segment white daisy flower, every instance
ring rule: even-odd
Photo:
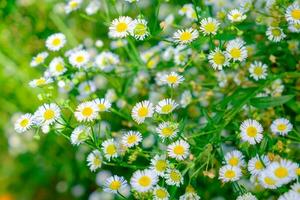
[[[295,182],[297,183],[294,183],[291,187],[292,190],[300,194],[300,183],[299,182]]]
[[[271,128],[272,133],[279,135],[283,135],[281,136],[287,135],[291,130],[292,132],[293,126],[290,122],[290,121],[284,118],[279,118],[275,120],[274,120],[271,125],[270,130]]]
[[[185,90],[181,95],[180,99],[180,103],[182,108],[186,108],[192,101],[192,95],[190,91],[189,90]]]
[[[65,12],[68,14],[71,12],[76,10],[79,9],[81,4],[82,4],[82,0],[69,0],[66,6],[65,7]]]
[[[89,53],[87,51],[83,50],[77,50],[79,51],[72,52],[70,56],[69,57],[69,61],[71,65],[75,67],[80,69],[81,68],[85,67],[89,61],[90,57]]]
[[[117,65],[120,63],[119,57],[118,55],[108,51],[105,51],[96,56],[95,61],[95,65],[105,72],[109,72],[112,71],[115,67]]]
[[[38,108],[36,112],[34,113],[34,117],[39,125],[43,124],[44,125],[50,125],[54,123],[54,122],[60,118],[61,112],[61,111],[57,104],[53,103],[49,103],[51,104],[44,104]]]
[[[250,193],[245,193],[245,194],[238,196],[236,200],[258,200],[255,196]]]
[[[85,81],[81,83],[80,83],[78,87],[78,90],[80,94],[80,96],[85,97],[89,96],[91,94],[97,90],[95,89],[97,89],[95,84],[94,81]]]
[[[188,190],[185,194],[180,196],[179,200],[200,200],[200,199],[199,195],[194,192],[188,192]]]
[[[113,20],[109,28],[109,36],[113,38],[122,38],[126,37],[129,33],[130,24],[132,21],[132,19],[130,17],[126,16],[121,16],[118,18]]]
[[[98,107],[94,102],[90,101],[86,102],[84,102],[78,105],[75,112],[74,111],[75,118],[76,116],[77,121],[82,122],[91,121],[95,120],[98,116]]]
[[[299,25],[300,21],[300,7],[298,2],[295,2],[289,6],[288,7],[286,10],[285,16],[287,20],[288,21],[294,23],[298,23]]]
[[[242,40],[238,38],[239,39],[236,39],[229,41],[226,47],[226,54],[228,58],[233,59],[233,61],[244,61],[247,57],[247,50],[245,46],[245,42]]]
[[[142,140],[142,136],[140,132],[136,131],[130,131],[128,132],[122,136],[122,144],[127,147],[130,148],[139,144]]]
[[[239,180],[242,175],[241,169],[239,167],[235,167],[228,165],[224,165],[226,166],[222,166],[219,171],[219,179],[223,182],[231,182]]]
[[[110,160],[110,159],[118,157],[118,147],[115,141],[113,140],[115,139],[109,139],[105,141],[102,144],[102,149],[105,157],[109,162]]]
[[[207,18],[205,18],[201,20],[200,25],[201,23],[200,28],[204,35],[208,35],[213,34],[211,35],[216,35],[218,29],[220,24],[221,23],[217,22],[219,21],[213,18],[209,17]]]
[[[98,107],[98,111],[100,112],[104,112],[107,111],[111,108],[111,104],[107,99],[103,98],[100,99],[98,98],[93,101]]]
[[[156,186],[153,190],[153,200],[169,200],[170,195],[169,195],[168,191],[164,188],[159,186]]]
[[[278,185],[281,186],[281,185],[289,183],[292,180],[296,179],[297,177],[296,171],[298,167],[298,165],[288,160],[283,159],[278,162],[273,162],[268,166],[266,170],[268,170],[272,175],[277,182],[278,180]]]
[[[282,195],[277,199],[279,200],[299,200],[300,198],[300,194],[294,191],[291,190],[287,192]]]
[[[149,33],[147,25],[147,21],[143,19],[137,19],[133,20],[130,24],[130,26],[129,30],[130,34],[138,40],[144,40],[149,34]]]
[[[167,170],[164,177],[165,177],[166,184],[170,185],[174,185],[178,187],[182,184],[183,184],[183,177],[179,170],[173,169],[167,169]]]
[[[227,164],[231,166],[238,167],[244,167],[246,164],[244,160],[244,156],[240,151],[236,150],[226,153],[225,158],[225,160],[226,164]]]
[[[15,123],[14,126],[15,131],[19,133],[22,133],[30,129],[31,127],[34,123],[34,119],[32,114],[28,113],[27,113],[23,115],[18,118]]]
[[[62,57],[56,57],[50,62],[49,66],[49,70],[51,75],[54,76],[59,76],[63,74],[68,69],[66,69],[64,61]]]
[[[298,23],[289,23],[288,29],[292,32],[295,33],[300,33],[300,22]]]
[[[266,34],[269,40],[274,42],[278,42],[285,38],[286,36],[281,28],[277,27],[273,27],[269,26],[267,30]]]
[[[31,67],[35,67],[39,65],[44,63],[46,58],[47,58],[49,54],[47,53],[49,52],[42,52],[36,55],[36,56],[32,58],[32,60],[30,64]]]
[[[166,161],[166,156],[164,155],[155,155],[154,158],[151,159],[151,164],[150,169],[151,169],[157,173],[159,177],[160,176],[164,176],[164,174],[169,165],[169,161],[167,159]]]
[[[116,194],[125,189],[127,189],[125,188],[129,185],[127,185],[127,181],[122,177],[114,175],[114,176],[109,177],[105,182],[104,189],[105,192],[114,193]]]
[[[173,39],[174,39],[176,43],[183,44],[188,44],[192,42],[193,41],[198,38],[199,34],[197,30],[192,28],[187,28],[189,29],[184,29],[176,31],[173,35]]]
[[[250,159],[248,163],[248,171],[253,175],[259,175],[265,168],[266,165],[267,167],[270,163],[270,161],[267,156],[263,155],[259,157],[259,155],[256,155],[256,156]]]
[[[229,59],[224,51],[222,51],[218,48],[214,49],[216,50],[210,52],[208,56],[209,63],[210,63],[213,69],[222,70],[223,68],[224,67],[229,65]]]
[[[46,39],[46,47],[51,51],[56,51],[60,50],[64,46],[66,42],[66,38],[64,34],[60,33],[56,33],[51,35]]]
[[[144,101],[137,103],[133,108],[131,114],[133,119],[139,124],[144,122],[146,118],[151,117],[152,117],[153,113],[154,113],[153,104],[149,101]]]
[[[189,155],[189,151],[190,145],[185,141],[181,139],[172,143],[167,147],[168,155],[169,157],[174,158],[177,160],[184,160]]]
[[[168,114],[172,112],[178,105],[174,100],[170,99],[164,99],[160,101],[159,101],[155,108],[155,111],[160,114]]]
[[[158,181],[158,177],[154,171],[152,170],[147,169],[145,170],[138,170],[135,172],[133,174],[130,181],[132,188],[138,192],[147,192],[151,190],[157,183]]]
[[[90,133],[90,128],[82,125],[77,127],[72,131],[71,137],[70,135],[71,144],[74,145],[79,145],[81,144],[88,139],[89,139]]]
[[[102,166],[102,160],[103,162],[102,156],[99,150],[95,150],[93,151],[89,154],[87,158],[88,166],[89,166],[91,171],[93,172],[95,171]]]
[[[253,61],[255,62],[251,64],[249,69],[250,77],[251,77],[257,81],[257,80],[261,79],[265,79],[267,75],[267,68],[268,68],[266,64],[262,64],[264,63],[257,61]]]
[[[243,12],[243,11],[236,9],[234,9],[230,11],[227,16],[230,21],[233,22],[241,22],[245,20],[246,19],[246,15]]]
[[[85,11],[88,15],[92,15],[96,13],[100,10],[101,6],[101,2],[98,0],[91,0],[87,6],[85,10]]]
[[[175,72],[171,72],[171,73],[163,75],[162,78],[162,80],[161,80],[163,84],[167,84],[171,87],[176,87],[181,83],[184,81],[184,77],[180,75]]]
[[[177,135],[178,131],[178,123],[168,122],[163,122],[161,123],[160,123],[156,129],[157,134],[158,132],[160,139],[161,137],[163,141],[168,138],[171,139],[175,137]]]
[[[179,15],[184,16],[184,15],[189,19],[195,20],[197,19],[196,12],[194,9],[194,8],[193,4],[185,4],[179,11]]]
[[[259,174],[258,179],[261,186],[268,189],[276,189],[277,187],[278,182],[271,173],[271,172],[267,170],[269,169],[266,169],[264,170]]]
[[[45,86],[46,85],[53,82],[53,80],[51,78],[47,77],[41,77],[37,79],[35,79],[29,82],[29,86],[33,88]]]
[[[110,45],[111,49],[116,49],[126,46],[128,44],[127,40],[123,39],[117,39],[119,40],[111,41]]]
[[[263,138],[263,133],[262,135],[263,129],[263,128],[261,124],[255,120],[249,119],[247,119],[241,124],[240,129],[241,133],[241,137],[242,141],[248,142],[253,145],[259,143],[260,143]]]

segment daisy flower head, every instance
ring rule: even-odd
[[[289,6],[288,7],[286,10],[285,16],[287,20],[288,21],[292,23],[298,23],[299,25],[300,21],[300,8],[299,3],[295,2]]]
[[[85,50],[77,50],[79,51],[75,51],[70,54],[69,59],[70,64],[75,67],[80,69],[81,68],[85,67],[89,61],[90,57],[89,53]]]
[[[294,183],[291,187],[292,190],[300,194],[300,183],[299,182],[295,182],[297,183]]]
[[[33,88],[45,86],[46,85],[53,82],[53,79],[52,79],[48,77],[41,77],[37,79],[35,79],[29,82],[29,86]]]
[[[57,104],[53,103],[49,103],[51,104],[44,104],[38,108],[34,115],[34,117],[39,125],[50,125],[54,123],[54,122],[60,118],[61,112],[61,111]]]
[[[78,105],[75,112],[74,113],[76,119],[80,122],[89,122],[95,120],[98,116],[98,106],[94,103],[96,102],[89,101],[88,102],[84,102]]]
[[[173,169],[167,169],[167,170],[164,177],[165,177],[166,181],[167,184],[170,185],[174,185],[178,187],[182,184],[183,184],[183,177],[179,170]]]
[[[81,4],[82,4],[82,0],[69,0],[66,6],[65,5],[65,10],[66,14],[72,13],[71,12],[79,9]]]
[[[226,165],[227,164],[231,166],[240,167],[244,167],[246,163],[245,163],[244,159],[244,155],[239,151],[237,150],[236,150],[226,153],[225,158]]]
[[[25,132],[31,128],[31,127],[34,123],[34,119],[32,114],[28,113],[25,114],[20,116],[16,121],[14,125],[14,128],[16,132],[21,133]]]
[[[51,35],[46,39],[46,47],[51,51],[56,51],[60,50],[64,46],[66,42],[66,38],[64,34],[60,33],[56,33]]]
[[[224,165],[226,166],[222,166],[219,171],[219,179],[223,181],[221,182],[233,182],[239,180],[242,175],[241,169],[238,167],[231,166],[229,165]]]
[[[130,17],[126,16],[121,16],[118,18],[113,20],[109,28],[109,36],[113,38],[122,38],[126,37],[129,33],[130,25],[132,21],[132,19]]]
[[[267,168],[268,172],[269,170],[270,172],[276,181],[278,181],[278,185],[280,186],[284,184],[286,184],[293,180],[297,178],[296,169],[297,171],[298,166],[297,164],[292,162],[288,160],[283,159],[278,162],[272,162]]]
[[[88,164],[87,164],[92,172],[96,171],[96,170],[102,166],[102,163],[103,159],[101,154],[99,150],[95,150],[93,151],[88,155],[87,160]]]
[[[293,126],[288,119],[283,118],[279,118],[275,120],[272,123],[270,128],[272,132],[273,133],[277,135],[283,135],[281,136],[287,135],[291,130],[292,132]]]
[[[126,147],[130,148],[139,144],[142,140],[142,136],[140,132],[136,131],[130,131],[128,132],[122,136],[122,144]]]
[[[188,190],[185,194],[180,196],[179,200],[200,200],[200,197],[197,193],[193,192],[188,192]]]
[[[239,197],[235,200],[259,200],[255,197],[257,196],[255,196],[250,193],[245,193],[245,194],[238,196]]]
[[[173,38],[176,43],[182,44],[182,45],[191,43],[193,41],[198,38],[199,34],[197,30],[192,28],[187,28],[189,29],[182,29],[177,31],[173,34]]]
[[[164,99],[160,101],[159,101],[155,108],[155,111],[160,114],[168,114],[172,112],[178,105],[174,100],[170,99]]]
[[[150,169],[151,169],[157,173],[159,177],[160,176],[164,176],[164,174],[169,165],[169,161],[167,159],[166,161],[166,156],[164,155],[155,155],[154,158],[151,159],[151,164]]]
[[[63,74],[67,69],[65,67],[64,61],[62,57],[57,57],[55,58],[50,62],[49,67],[49,71],[52,76],[59,76]]]
[[[255,62],[251,64],[249,69],[250,77],[251,77],[255,80],[258,81],[260,79],[265,79],[267,75],[267,68],[268,68],[266,64],[262,64],[264,63],[257,61],[253,61]]]
[[[179,130],[178,129],[178,123],[168,122],[163,122],[161,123],[160,123],[156,129],[156,131],[159,135],[159,137],[163,140],[168,138],[170,139],[174,138],[177,134]]]
[[[282,195],[277,199],[279,200],[299,200],[300,198],[300,194],[292,190],[291,190],[287,192]]]
[[[256,155],[256,156],[250,159],[248,163],[248,171],[253,175],[259,175],[265,168],[267,166],[270,164],[270,161],[267,156],[263,155],[263,156]]]
[[[120,60],[118,55],[108,51],[103,51],[103,52],[96,56],[95,60],[95,64],[97,67],[105,72],[108,72],[112,71],[115,67],[117,65],[120,63]]]
[[[219,21],[213,18],[209,17],[207,18],[205,18],[201,20],[200,25],[201,23],[200,28],[204,35],[216,35],[218,29],[220,24],[221,23],[217,22]]]
[[[149,33],[147,25],[147,21],[143,19],[137,19],[133,20],[130,24],[130,26],[129,30],[130,34],[138,40],[144,40],[149,34]]]
[[[161,80],[163,84],[166,84],[170,86],[171,87],[176,87],[181,83],[184,81],[184,77],[180,75],[175,72],[171,72],[171,73],[163,75],[162,78],[162,80]]]
[[[246,15],[243,13],[244,12],[238,9],[234,9],[230,11],[227,16],[230,21],[234,23],[237,22],[241,22],[245,20],[246,19]]]
[[[210,63],[213,69],[218,70],[222,70],[223,68],[224,67],[229,65],[229,60],[226,53],[218,48],[214,49],[216,50],[210,52],[208,56],[209,63]]]
[[[106,98],[102,98],[100,99],[98,98],[94,100],[94,103],[97,105],[98,109],[99,112],[103,112],[107,111],[111,108],[111,104]]]
[[[131,114],[133,119],[139,124],[144,122],[146,118],[151,117],[153,117],[152,116],[154,112],[153,104],[149,101],[146,101],[148,100],[137,103],[133,108]]]
[[[74,145],[79,145],[81,144],[89,138],[90,132],[90,128],[82,125],[77,127],[72,131],[71,137],[70,135],[71,144]]]
[[[268,189],[276,189],[277,187],[278,182],[271,173],[271,172],[268,171],[268,169],[263,170],[260,174],[259,173],[258,179],[261,186]]]
[[[269,40],[275,42],[279,42],[285,38],[286,36],[283,31],[280,27],[273,27],[269,26],[267,30],[266,34]]]
[[[238,38],[239,39],[236,39],[229,41],[226,47],[226,51],[227,57],[233,60],[234,61],[244,61],[247,57],[247,50],[245,46],[245,42],[242,40]]]
[[[105,157],[109,162],[110,160],[110,159],[118,157],[118,147],[115,141],[113,140],[115,139],[109,139],[105,141],[102,144],[102,149]]]
[[[133,174],[130,181],[132,188],[138,192],[147,192],[152,189],[156,185],[158,181],[158,177],[154,171],[152,170],[147,169],[145,170],[138,170],[135,172]]]
[[[174,158],[177,160],[184,160],[189,155],[189,151],[190,145],[185,141],[181,139],[172,143],[167,147],[168,155],[169,157]]]
[[[156,186],[153,190],[153,200],[169,200],[170,195],[169,195],[168,191],[164,188],[159,186]]]
[[[261,124],[255,120],[250,119],[246,119],[248,120],[243,121],[240,127],[241,134],[241,138],[243,140],[241,141],[248,142],[252,145],[259,143],[260,143],[263,138],[263,133],[262,135],[263,129],[263,128]]]
[[[114,175],[114,176],[109,177],[105,182],[104,189],[105,192],[107,192],[116,194],[123,190],[127,187],[127,181],[123,178],[125,177],[122,177]]]
[[[289,23],[288,29],[292,32],[295,33],[300,33],[300,22],[298,23]]]
[[[30,61],[30,66],[33,67],[37,67],[39,65],[44,63],[46,58],[47,58],[49,54],[47,54],[49,53],[45,51],[43,52],[42,52],[38,54],[34,57],[33,56],[31,63]]]

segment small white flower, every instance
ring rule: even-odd
[[[46,47],[51,51],[57,51],[61,49],[65,44],[66,42],[66,38],[64,34],[60,33],[56,33],[51,35],[46,39]]]
[[[137,19],[133,20],[130,24],[130,26],[129,30],[130,34],[138,40],[144,40],[149,34],[149,33],[147,25],[147,21],[143,19]]]
[[[291,181],[297,178],[296,170],[298,169],[298,165],[288,160],[283,159],[278,162],[273,162],[266,168],[267,172],[268,170],[277,182],[278,180],[278,186],[289,183]]]
[[[34,57],[33,58],[30,64],[31,67],[35,67],[39,65],[44,63],[46,58],[47,58],[49,54],[47,53],[49,52],[42,52],[38,54]]]
[[[223,181],[221,182],[231,182],[239,180],[242,175],[241,169],[239,167],[235,167],[228,165],[224,165],[226,166],[222,166],[219,171],[219,179]]]
[[[19,117],[16,121],[14,125],[14,129],[17,131],[15,132],[22,133],[26,131],[31,128],[31,127],[34,123],[34,120],[32,114],[28,113],[25,114]]]
[[[115,139],[109,139],[105,141],[102,144],[102,149],[105,157],[109,162],[111,158],[115,158],[118,157],[118,147],[115,141],[113,140]]]
[[[122,38],[126,37],[129,33],[130,24],[132,21],[132,19],[130,17],[126,16],[121,16],[118,18],[113,20],[109,28],[109,36],[113,38]]]
[[[149,101],[144,101],[137,103],[133,108],[131,114],[133,119],[139,124],[144,122],[146,118],[151,117],[152,117],[153,113],[154,113],[153,104]]]
[[[81,68],[85,67],[89,61],[90,57],[88,52],[84,50],[77,50],[79,51],[72,52],[70,56],[69,57],[69,61],[71,65],[75,67],[80,69]]]
[[[267,75],[267,67],[268,69],[267,65],[262,63],[263,62],[253,61],[255,62],[251,64],[249,69],[250,75],[251,77],[257,81],[257,80],[261,79],[265,79]]]
[[[72,133],[70,137],[71,143],[71,144],[75,145],[79,145],[81,144],[89,138],[90,132],[90,128],[85,126],[79,126],[75,128]]]
[[[156,186],[153,190],[153,200],[169,200],[170,195],[169,195],[168,191],[164,188],[159,186]]]
[[[164,177],[165,177],[166,181],[166,184],[170,185],[174,185],[178,187],[182,184],[183,184],[183,177],[179,170],[173,169],[167,169],[167,170]]]
[[[267,169],[263,170],[259,175],[258,178],[260,185],[264,187],[264,188],[273,189],[277,188],[278,182],[271,173],[271,172],[267,170],[269,169]]]
[[[95,61],[95,65],[105,72],[109,72],[113,70],[115,67],[115,66],[119,64],[120,60],[119,61],[119,56],[113,53],[106,51],[103,52],[96,56]]]
[[[95,98],[94,102],[98,107],[98,111],[101,112],[108,111],[111,107],[111,103],[107,100],[104,98],[98,99],[100,98],[96,99]]]
[[[29,82],[29,86],[33,88],[45,86],[46,85],[53,82],[54,81],[50,78],[46,77],[40,77],[42,78],[35,79]]]
[[[253,145],[259,143],[260,143],[263,138],[263,133],[262,135],[263,129],[263,128],[261,124],[255,120],[249,119],[247,119],[242,123],[240,127],[241,135],[241,139],[246,142],[248,142]]]
[[[193,41],[198,38],[199,34],[197,30],[192,28],[188,28],[190,29],[184,29],[176,31],[173,35],[173,39],[174,39],[176,43],[183,44],[188,44],[192,42]]]
[[[54,123],[54,122],[60,118],[61,112],[61,111],[57,104],[51,103],[49,104],[44,104],[38,108],[36,112],[34,113],[34,117],[39,125],[50,125]]]
[[[279,135],[283,135],[283,136],[288,134],[291,130],[292,132],[293,126],[290,122],[290,121],[284,118],[280,118],[275,120],[274,120],[271,125],[270,130],[271,128],[272,133]]]
[[[208,56],[209,62],[211,65],[213,69],[222,70],[223,68],[224,67],[229,65],[229,59],[224,51],[222,51],[218,48],[217,47],[214,51],[210,52]]]
[[[171,87],[176,87],[181,83],[184,81],[184,77],[180,75],[179,75],[175,72],[171,72],[171,73],[163,75],[161,79],[162,83],[165,84],[169,85]]]
[[[159,101],[155,108],[155,111],[160,114],[168,114],[172,112],[178,105],[174,100],[170,99],[164,99],[160,101]]]
[[[65,66],[64,61],[62,57],[56,57],[50,62],[49,66],[49,70],[51,75],[54,76],[59,76],[63,74],[67,70]]]
[[[166,161],[166,156],[164,155],[155,155],[154,158],[151,159],[151,164],[150,169],[151,169],[156,172],[158,176],[164,176],[164,174],[169,165],[169,161],[167,159]]]
[[[286,36],[281,28],[277,27],[270,27],[272,26],[268,27],[266,34],[269,40],[274,42],[278,42],[285,38]]]
[[[114,176],[109,177],[105,182],[104,191],[117,194],[118,193],[123,190],[128,186],[127,183],[127,181],[122,177],[114,175]]]
[[[300,22],[298,23],[289,23],[288,29],[292,32],[295,33],[300,33]]]
[[[220,24],[216,19],[210,17],[208,18],[202,19],[200,23],[200,28],[204,35],[216,35],[218,29]]]
[[[267,156],[263,155],[263,156],[256,155],[256,156],[250,159],[248,163],[248,171],[253,175],[259,175],[265,168],[266,165],[267,167],[270,163],[270,162]]]
[[[79,9],[81,4],[82,4],[82,0],[69,0],[66,6],[65,7],[65,12],[68,14],[71,12],[76,10]]]
[[[93,151],[89,154],[87,158],[88,166],[89,166],[91,171],[93,172],[95,171],[102,166],[102,156],[99,150],[95,150]]]
[[[233,22],[240,22],[245,20],[246,19],[246,15],[240,10],[236,9],[234,9],[230,11],[227,16],[230,21]]]
[[[94,102],[88,101],[90,102],[84,102],[78,105],[75,112],[74,111],[75,118],[76,116],[77,121],[81,122],[86,121],[91,121],[95,120],[98,116],[98,107]]]
[[[158,181],[158,177],[154,171],[152,170],[147,169],[145,170],[139,170],[133,173],[130,183],[133,189],[137,191],[138,192],[147,192],[151,190],[157,183]]]
[[[238,167],[244,167],[246,164],[244,160],[244,156],[240,151],[236,150],[226,153],[225,158],[225,160],[226,164],[227,164],[231,166]]]
[[[178,125],[177,123],[169,122],[163,122],[161,123],[160,123],[156,129],[156,131],[162,139],[163,140],[169,138],[167,139],[171,139],[173,138],[177,135],[178,131]]]
[[[298,23],[299,25],[300,21],[300,7],[298,3],[296,2],[295,2],[289,6],[288,7],[286,10],[285,16],[287,20],[288,21],[294,23]]]
[[[130,148],[137,145],[142,141],[142,136],[140,132],[136,131],[130,131],[128,132],[122,136],[122,144],[127,147]]]
[[[226,53],[227,57],[228,57],[234,61],[244,61],[247,57],[247,50],[245,46],[245,42],[243,40],[239,39],[236,39],[229,41],[226,47]]]
[[[300,198],[300,194],[292,190],[291,190],[287,192],[282,195],[277,199],[279,200],[299,200]]]
[[[172,143],[167,147],[168,155],[169,157],[174,158],[177,160],[184,160],[189,155],[189,151],[190,145],[185,141],[180,139]]]

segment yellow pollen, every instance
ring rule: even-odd
[[[172,110],[173,106],[171,104],[167,104],[165,105],[161,108],[162,113],[163,112],[164,113],[168,113]]]
[[[44,60],[43,56],[37,56],[35,59],[36,62],[39,63],[43,62]]]
[[[73,9],[77,8],[78,4],[76,1],[72,1],[71,3],[70,1],[70,7]]]
[[[241,15],[240,13],[236,13],[232,15],[232,17],[234,20],[238,20],[239,17],[240,19]]]
[[[183,146],[178,145],[178,146],[175,147],[174,150],[173,150],[176,155],[183,155],[185,150]]]
[[[101,164],[101,159],[97,156],[96,156],[93,161],[93,164],[96,166],[100,166]]]
[[[92,115],[93,111],[93,109],[89,107],[85,107],[84,109],[83,107],[82,114],[83,116],[88,117]]]
[[[57,46],[61,44],[61,40],[59,38],[55,38],[54,40],[53,38],[52,44],[55,46]]]
[[[84,61],[84,56],[80,55],[76,57],[76,62],[81,63]]]
[[[207,23],[204,27],[205,31],[209,33],[211,33],[215,32],[216,28],[215,24],[213,23]]]
[[[167,79],[168,83],[173,84],[174,84],[178,81],[178,77],[173,75],[171,75],[167,77]]]
[[[136,25],[134,29],[134,34],[140,36],[142,36],[146,33],[147,29],[147,28],[144,24],[140,23]]]
[[[107,146],[106,150],[107,154],[112,155],[116,153],[116,148],[114,144],[111,144]]]
[[[220,65],[224,64],[225,60],[225,58],[224,54],[220,52],[216,52],[213,57],[213,61],[218,65]]]
[[[288,170],[286,168],[282,167],[278,167],[274,172],[274,173],[276,176],[276,177],[280,178],[284,178],[288,176]]]
[[[138,182],[141,186],[146,187],[150,185],[151,183],[151,178],[147,176],[142,176],[138,181]]]
[[[146,107],[141,107],[138,111],[138,116],[141,117],[146,117],[148,114],[148,108]]]
[[[162,128],[161,133],[162,135],[167,137],[172,135],[173,133],[173,129],[169,127],[164,127],[166,128]]]
[[[279,124],[277,127],[278,130],[281,131],[285,131],[287,128],[286,124]]]
[[[44,119],[47,120],[53,119],[55,115],[55,112],[53,110],[49,109],[47,109],[44,113]]]
[[[271,29],[273,30],[271,31],[273,36],[278,37],[281,35],[281,31],[277,28],[273,28],[275,29]]]
[[[46,80],[43,78],[41,78],[36,81],[36,85],[39,85],[37,86],[42,85],[46,83]]]
[[[274,185],[276,183],[273,179],[269,177],[265,177],[264,180],[267,185]]]
[[[231,157],[233,158],[229,159],[228,163],[232,166],[237,166],[239,163],[239,159],[236,157]]]
[[[136,142],[137,140],[137,136],[135,135],[131,135],[127,137],[127,142],[130,144],[132,144]]]
[[[257,161],[255,164],[255,169],[260,170],[264,168],[263,163],[262,165],[261,161]]]
[[[291,15],[294,19],[299,20],[300,20],[300,9],[294,9],[291,13]]]
[[[56,66],[56,71],[60,72],[63,71],[64,67],[62,63],[58,63]]]
[[[167,196],[167,194],[165,190],[161,189],[157,189],[155,194],[157,194],[155,195],[159,198],[166,198]]]
[[[165,171],[166,167],[167,169],[167,164],[165,160],[159,160],[156,162],[155,169],[160,172]]]
[[[254,69],[254,74],[258,75],[259,76],[263,74],[263,68],[259,66],[256,66]]]
[[[250,137],[255,137],[257,134],[257,129],[255,127],[251,126],[249,126],[246,130],[247,135]]]
[[[111,182],[109,188],[110,186],[110,189],[114,190],[118,190],[121,186],[121,185],[120,181],[117,181],[115,180]]]
[[[170,174],[170,178],[175,182],[179,182],[181,178],[181,176],[178,172],[174,171],[171,171]]]
[[[238,48],[232,48],[230,52],[230,54],[233,58],[237,58],[236,59],[241,57],[241,50]]]
[[[193,35],[189,32],[183,32],[180,37],[181,42],[182,41],[186,41],[191,40],[192,36]]]
[[[235,177],[236,175],[236,173],[232,170],[227,170],[224,175],[226,178],[231,179]]]
[[[22,120],[21,119],[20,126],[25,127],[29,124],[29,120],[26,118]]]
[[[127,30],[128,26],[126,23],[122,22],[121,22],[117,24],[116,27],[116,31],[119,32],[123,32]]]
[[[106,110],[106,106],[102,103],[98,104],[98,107],[99,111],[105,111]]]

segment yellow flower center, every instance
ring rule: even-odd
[[[41,78],[36,81],[36,85],[40,86],[41,85],[45,84],[46,82],[47,81],[43,78]]]
[[[258,75],[259,76],[263,74],[263,68],[259,66],[256,66],[254,69],[254,74]]]
[[[93,109],[90,107],[85,107],[84,109],[83,107],[82,114],[83,116],[87,117],[91,116],[92,112],[93,114]]]
[[[173,151],[175,151],[173,152],[177,155],[183,155],[185,150],[183,146],[177,145],[179,146],[175,146]]]
[[[55,46],[57,46],[61,44],[61,40],[59,38],[55,38],[54,40],[53,38],[52,44]]]
[[[264,168],[264,167],[261,161],[257,161],[255,164],[255,169],[260,170]]]
[[[58,63],[56,66],[56,71],[60,72],[63,71],[64,67],[62,63]]]
[[[93,161],[93,164],[96,166],[100,166],[101,164],[101,159],[97,156],[96,156]]]
[[[168,83],[173,84],[174,84],[178,81],[178,77],[173,75],[169,75],[167,78]]]
[[[238,48],[232,48],[230,52],[230,55],[234,58],[240,58],[241,56],[241,50]]]
[[[159,160],[156,162],[155,169],[160,172],[166,171],[164,170],[167,168],[167,164],[165,160]]]
[[[300,9],[294,9],[291,13],[291,15],[294,19],[299,20],[300,18]]]
[[[101,103],[97,105],[99,106],[98,107],[99,111],[105,111],[106,109],[106,108],[105,104]]]
[[[111,182],[109,186],[110,188],[110,189],[114,190],[118,190],[121,186],[121,185],[120,181],[115,180]]]
[[[70,6],[73,10],[74,9],[78,7],[78,2],[74,1],[70,2]]]
[[[239,162],[239,159],[236,157],[231,157],[233,158],[229,159],[228,163],[232,166],[237,166]]]
[[[231,179],[235,177],[236,175],[235,171],[231,170],[227,170],[224,175],[226,178]]]
[[[250,137],[255,137],[257,134],[257,129],[255,127],[251,126],[249,126],[246,130],[247,135]]]
[[[162,127],[161,134],[166,137],[167,137],[172,135],[173,133],[173,129],[170,127],[164,127],[163,129]]]
[[[220,52],[216,52],[213,57],[213,61],[218,65],[220,65],[224,64],[225,60],[225,58],[224,54]]]
[[[192,36],[193,35],[189,32],[183,32],[180,37],[181,42],[182,41],[186,41],[191,40]]]
[[[141,186],[146,187],[150,185],[151,183],[151,178],[147,176],[142,176],[138,181],[138,182]]]
[[[161,189],[157,189],[155,192],[155,194],[158,198],[162,198],[162,199],[167,197],[167,192],[165,190]]]
[[[268,185],[275,185],[276,181],[275,183],[275,180],[269,177],[265,177],[264,180],[264,182]]]
[[[277,28],[273,28],[275,29],[271,29],[273,30],[271,31],[273,36],[278,37],[281,35],[281,31]]]
[[[181,178],[181,176],[178,172],[174,171],[171,171],[170,174],[170,178],[175,182],[179,182]]]
[[[38,63],[42,63],[44,61],[44,57],[42,56],[37,56],[35,59],[36,62]]]
[[[173,106],[171,104],[167,104],[165,105],[161,108],[162,113],[163,112],[164,113],[168,113],[172,110]]]
[[[21,127],[25,127],[29,124],[29,120],[26,118],[22,120],[21,119],[20,125]]]
[[[276,177],[280,178],[284,178],[288,176],[288,170],[286,168],[282,167],[278,167],[274,172],[274,173],[276,176]]]
[[[234,20],[238,20],[241,16],[241,14],[240,13],[236,13],[232,15],[232,17]]]
[[[216,25],[213,23],[207,23],[204,27],[205,31],[209,33],[211,33],[215,32],[216,28]]]
[[[277,127],[278,130],[281,131],[285,131],[287,128],[286,124],[279,124]]]
[[[136,142],[137,140],[137,136],[135,135],[131,135],[127,137],[127,142],[130,144],[132,144]]]
[[[112,155],[116,153],[116,148],[114,144],[111,144],[107,146],[106,150],[107,154]]]
[[[47,109],[44,113],[44,119],[47,120],[53,119],[55,115],[55,112],[51,109]]]
[[[141,117],[146,117],[148,114],[148,108],[146,107],[141,107],[138,111],[138,116]]]
[[[140,23],[136,25],[134,29],[134,35],[143,36],[145,33],[146,35],[147,28],[144,24]]]
[[[117,24],[116,27],[116,31],[119,32],[123,32],[127,30],[128,26],[125,22],[121,22]]]
[[[81,63],[84,61],[84,56],[80,55],[76,57],[76,62]]]

